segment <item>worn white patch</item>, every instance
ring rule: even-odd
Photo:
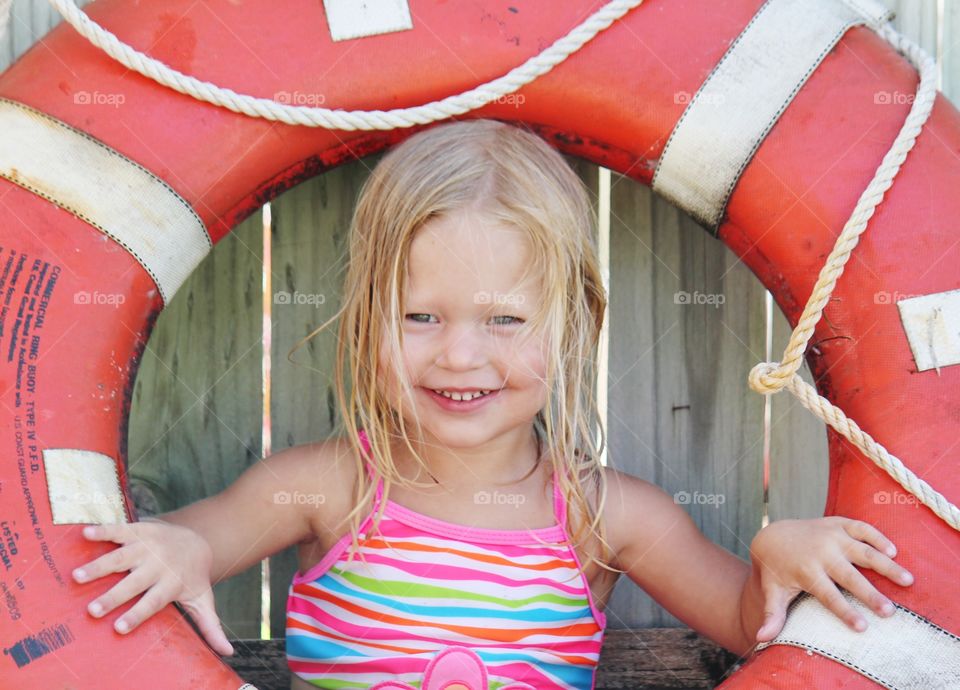
[[[333,42],[405,30],[413,29],[408,0],[324,0],[327,20]]]
[[[99,524],[128,522],[116,464],[113,458],[98,452],[78,449],[63,448],[42,450],[49,497],[54,524]]]
[[[722,221],[728,201],[741,175],[765,137],[812,73],[850,27],[860,24],[877,26],[890,18],[890,11],[873,0],[768,0],[738,37],[695,94],[677,92],[672,95],[676,102],[688,104],[666,145],[653,177],[652,188],[715,233]]]
[[[201,220],[185,200],[157,176],[89,135],[26,105],[0,97],[0,176],[54,203],[90,224],[117,242],[138,261],[153,279],[165,303],[169,303],[171,297],[213,246]],[[111,102],[122,104],[122,94],[79,91],[74,94],[75,102],[105,105]]]
[[[864,632],[856,632],[812,595],[803,593],[791,604],[784,627],[772,641],[758,644],[758,650],[773,644],[784,644],[803,648],[839,662],[869,678],[883,687],[898,690],[955,690],[960,687],[960,638],[910,610],[899,606],[891,617],[880,617],[848,591],[840,589],[846,599],[869,624]]]
[[[919,372],[936,368],[938,373],[941,367],[960,364],[960,289],[909,298],[897,302],[900,316]]]

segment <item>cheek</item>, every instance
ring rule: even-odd
[[[546,354],[542,347],[539,343],[529,343],[525,345],[520,345],[514,349],[510,358],[510,379],[514,384],[529,388],[546,387]]]

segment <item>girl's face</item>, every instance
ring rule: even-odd
[[[520,283],[530,259],[530,248],[521,230],[499,224],[473,212],[461,212],[432,219],[419,229],[412,242],[409,256],[406,300],[402,306],[402,358],[413,392],[404,402],[404,421],[412,425],[414,420],[409,407],[416,407],[427,441],[451,448],[476,448],[506,434],[526,439],[534,418],[547,402],[546,356],[543,338],[534,335],[529,323],[541,299],[534,276]],[[400,385],[382,349],[381,360],[385,363],[389,400],[396,400]],[[439,391],[456,396],[483,395],[474,399],[457,401]]]

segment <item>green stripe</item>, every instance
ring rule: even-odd
[[[336,690],[340,688],[356,688],[367,689],[371,686],[366,683],[362,683],[339,679],[314,679],[307,681],[316,687],[331,690]]]
[[[370,684],[338,679],[314,679],[307,682],[318,688],[322,688],[328,690],[337,690],[343,688],[359,688],[363,690],[369,690]],[[414,687],[419,688],[422,684],[422,680],[416,680],[406,683]],[[503,682],[498,685],[502,686]]]
[[[398,581],[374,579],[346,571],[332,566],[330,570],[358,587],[377,594],[392,596],[416,596],[432,598],[443,598],[469,600],[493,603],[509,608],[519,608],[531,603],[539,603],[543,602],[578,607],[584,606],[585,598],[578,599],[547,593],[525,599],[513,600],[452,588]]]

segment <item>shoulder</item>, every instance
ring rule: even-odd
[[[300,509],[310,524],[312,533],[320,535],[330,532],[353,507],[354,491],[358,470],[357,453],[346,436],[334,436],[326,439],[290,447],[272,455],[266,460],[276,486],[283,487],[277,499],[288,503],[295,509]]]
[[[676,530],[685,531],[697,528],[686,511],[671,496],[655,484],[630,474],[605,466],[606,496],[603,508],[603,519],[610,543],[619,561],[636,556],[637,552],[642,553],[651,547],[667,533]]]

